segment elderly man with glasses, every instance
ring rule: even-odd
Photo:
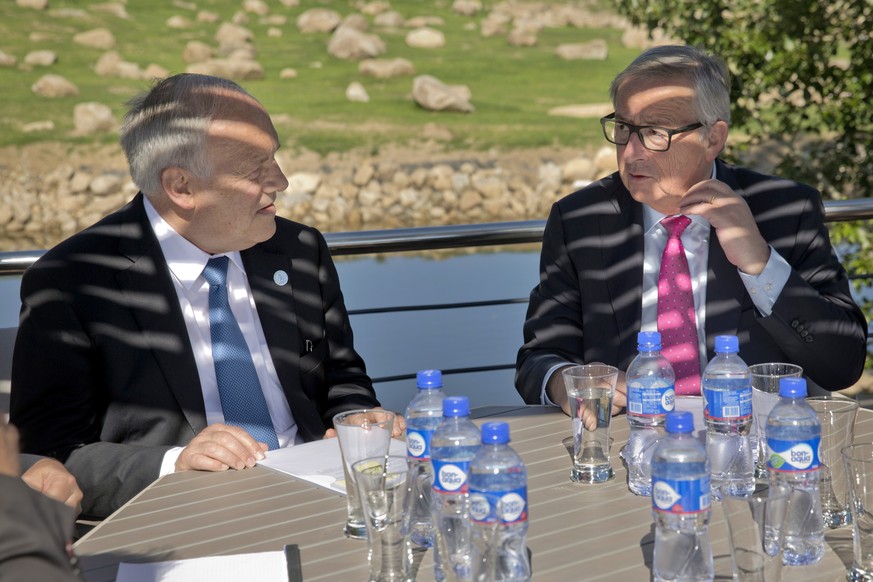
[[[527,403],[555,404],[570,412],[560,370],[571,364],[601,362],[626,370],[637,351],[637,332],[660,331],[664,351],[677,373],[676,394],[700,394],[700,373],[712,355],[716,335],[738,335],[740,356],[749,364],[775,361],[800,364],[809,380],[830,392],[851,386],[861,375],[866,354],[866,320],[850,295],[848,278],[829,241],[819,192],[809,186],[728,165],[718,158],[726,143],[730,120],[730,76],[724,61],[693,47],[665,46],[648,49],[615,78],[610,89],[615,112],[600,120],[605,138],[615,145],[619,171],[558,201],[552,208],[545,230],[540,265],[540,282],[532,291],[517,363],[516,387]],[[614,411],[626,404],[623,377],[617,388]]]

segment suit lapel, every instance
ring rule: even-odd
[[[119,271],[116,277],[118,284],[139,327],[146,344],[161,370],[182,411],[195,434],[206,428],[205,409],[200,381],[180,306],[176,299],[176,292],[159,244],[147,220],[141,194],[139,194],[124,212],[128,215],[119,227],[119,252],[131,261],[129,267]]]

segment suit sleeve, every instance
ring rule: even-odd
[[[553,205],[544,233],[540,262],[540,283],[532,290],[523,330],[524,342],[517,355],[516,389],[527,404],[540,404],[543,379],[550,368],[561,363],[582,363],[583,345],[583,326],[581,293],[577,271],[569,256],[563,220],[559,206]]]
[[[76,478],[85,495],[82,515],[101,518],[107,516],[158,477],[161,458],[170,447],[142,446],[99,442],[108,406],[108,391],[93,338],[82,323],[71,303],[72,292],[56,279],[67,280],[71,277],[52,278],[41,268],[30,268],[23,277],[21,290],[22,312],[13,357],[10,421],[19,428],[22,452],[53,457],[61,461]]]
[[[72,539],[74,516],[71,509],[32,490],[22,480],[6,476],[0,476],[0,532],[0,577],[5,582],[30,582],[44,580],[64,582],[81,580],[73,571],[66,549]]]
[[[831,246],[828,232],[824,225],[824,210],[817,192],[810,188],[802,187],[808,192],[803,209],[798,218],[791,245],[780,245],[780,241],[771,241],[792,267],[792,271],[769,317],[759,317],[759,322],[793,363],[801,366],[808,377],[823,388],[833,391],[848,387],[855,383],[862,373],[866,356],[867,323],[863,314],[851,297],[848,276]]]

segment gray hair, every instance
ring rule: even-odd
[[[150,197],[162,192],[161,172],[168,167],[183,168],[199,178],[206,178],[212,174],[212,165],[206,153],[206,143],[209,124],[219,113],[228,92],[250,95],[234,82],[217,77],[195,74],[179,74],[160,81],[150,90],[135,97],[128,102],[129,110],[124,117],[121,132],[121,144],[126,154],[132,179],[144,194]]]
[[[633,79],[659,80],[679,76],[689,78],[693,84],[696,96],[692,106],[698,121],[708,126],[720,120],[730,123],[730,91],[731,81],[729,69],[720,57],[709,54],[698,48],[691,46],[670,45],[651,48],[640,55],[613,80],[610,87],[610,95],[614,105],[620,88],[625,81]]]

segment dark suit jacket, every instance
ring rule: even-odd
[[[68,582],[80,580],[73,570],[66,546],[72,539],[75,517],[72,509],[29,488],[22,480],[7,476],[0,476],[0,579],[4,582],[34,582],[39,581]]]
[[[859,379],[866,355],[866,320],[850,296],[848,278],[832,248],[823,221],[824,212],[818,192],[807,186],[717,162],[717,177],[746,200],[766,241],[792,266],[791,274],[769,317],[759,315],[735,267],[728,262],[713,230],[710,237],[706,294],[706,342],[708,359],[714,355],[714,337],[725,334],[739,336],[740,355],[747,364],[784,361],[800,365],[809,378],[827,390],[843,389]],[[527,403],[539,403],[544,374],[554,365],[563,362],[603,362],[625,370],[635,355],[640,327],[644,246],[642,205],[634,201],[616,173],[560,200],[553,206],[545,229],[540,266],[540,283],[532,291],[524,329],[524,341],[517,358],[516,388]]]
[[[13,358],[10,418],[20,431],[22,451],[52,456],[64,461],[85,494],[82,513],[99,517],[108,515],[157,477],[163,454],[173,446],[185,445],[206,426],[202,391],[189,339],[170,273],[146,216],[141,193],[130,204],[49,251],[24,274],[21,287],[22,313]],[[379,405],[361,357],[357,354],[335,267],[323,238],[317,230],[279,218],[274,237],[241,253],[259,316],[279,380],[304,441],[320,439],[337,411]],[[275,271],[286,271],[290,281],[282,287],[273,281]]]

